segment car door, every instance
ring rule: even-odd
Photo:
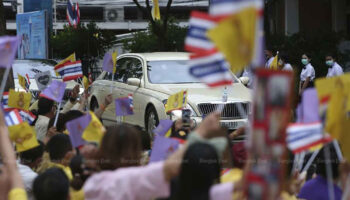
[[[121,97],[125,97],[129,95],[127,94],[131,94],[133,95],[134,111],[134,115],[126,116],[122,118],[122,121],[130,124],[141,125],[140,123],[144,123],[139,119],[140,111],[140,104],[142,100],[143,100],[142,95],[139,94],[138,91],[142,84],[141,84],[143,80],[142,59],[135,56],[136,57],[130,57],[124,58],[125,60],[124,65],[124,69],[128,69],[126,71],[125,77],[120,77],[118,78],[122,78],[123,84],[120,84],[121,91],[120,96]],[[136,86],[127,84],[127,80],[130,78],[135,78],[140,80],[140,86]]]

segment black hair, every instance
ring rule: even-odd
[[[333,58],[333,59],[337,59],[337,57],[336,53],[331,52],[327,52],[329,53],[325,54],[325,57],[329,56]]]
[[[83,156],[79,155],[75,155],[71,160],[69,166],[71,170],[73,175],[73,179],[71,182],[71,187],[76,190],[80,190],[89,176],[90,175],[84,174],[84,169],[82,168],[83,164]]]
[[[280,54],[279,52],[278,58],[282,60],[284,63],[288,63],[289,62],[288,57],[288,56],[285,52],[281,52]]]
[[[307,53],[303,53],[302,55],[306,55],[308,58],[309,59],[313,58],[312,57],[311,54]]]
[[[184,199],[209,200],[209,191],[211,186],[216,182],[220,182],[220,174],[221,166],[218,155],[215,149],[211,145],[204,143],[196,143],[191,145],[190,145],[185,153],[181,167],[180,174],[175,188],[176,192],[172,198],[175,199]]]
[[[54,105],[54,101],[43,97],[40,97],[38,101],[38,115],[45,115],[50,112],[51,112],[52,109]]]
[[[336,151],[332,143],[329,144],[325,145],[318,154],[316,162],[317,163],[316,174],[320,175],[326,178],[327,177],[326,168],[327,163],[331,162],[332,174],[334,179],[337,179],[339,176],[339,171],[338,169],[340,162],[336,153]],[[326,149],[327,147],[330,154],[330,160],[326,159],[325,154]]]
[[[67,152],[71,151],[72,149],[72,145],[69,136],[65,134],[59,134],[55,135],[48,141],[47,146],[47,151],[49,152],[50,160],[53,161],[59,161],[63,159]]]
[[[38,159],[42,157],[44,152],[44,146],[43,142],[38,140],[39,146],[35,147],[25,151],[19,153],[19,155],[20,159],[23,164],[30,164],[34,162]]]
[[[33,184],[33,193],[36,200],[67,200],[69,196],[69,182],[68,178],[65,173],[61,169],[57,168],[50,168],[43,173],[38,175],[34,181]]]
[[[151,139],[150,135],[139,126],[135,126],[135,127],[140,133],[142,146],[142,150],[145,151],[150,150],[151,148]]]
[[[62,133],[66,128],[65,127],[65,120],[66,114],[64,114],[60,113],[58,117],[56,125],[56,129],[57,131]],[[48,130],[52,127],[54,126],[55,117],[54,117],[50,119],[49,122],[48,126]]]
[[[67,122],[80,117],[84,115],[84,113],[78,110],[72,110],[68,111],[66,114],[65,112],[64,125]]]

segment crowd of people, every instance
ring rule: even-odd
[[[0,184],[0,199],[19,200],[31,199],[42,200],[62,200],[71,199],[75,200],[90,199],[100,200],[115,199],[125,200],[142,199],[216,199],[220,200],[231,199],[245,199],[244,195],[246,190],[245,179],[249,164],[253,160],[243,141],[235,139],[246,134],[246,128],[242,127],[231,133],[220,126],[220,113],[215,112],[205,117],[198,127],[183,127],[181,119],[175,121],[171,129],[171,137],[185,141],[178,150],[163,161],[149,163],[149,158],[152,152],[152,134],[147,133],[140,127],[120,123],[114,126],[106,127],[106,131],[100,143],[88,143],[77,148],[73,147],[65,124],[84,115],[88,96],[86,91],[78,101],[79,91],[79,84],[72,91],[70,97],[64,106],[62,110],[58,110],[54,101],[41,97],[31,105],[30,110],[38,116],[32,125],[35,129],[39,146],[17,153],[8,136],[8,129],[5,123],[3,111],[0,110],[0,149],[1,161]],[[326,159],[321,152],[306,173],[301,174],[293,168],[294,154],[289,153],[285,162],[279,162],[286,167],[285,174],[286,179],[281,185],[280,199],[305,199],[316,200],[328,199],[329,191],[326,169]],[[335,200],[341,199],[346,188],[350,167],[348,163],[340,161],[336,155],[333,143],[326,145],[330,150],[332,160],[333,188]],[[304,66],[300,75],[300,93],[306,88],[312,87],[315,76],[315,71],[312,65],[310,56],[303,54],[301,62]],[[328,77],[339,75],[343,73],[342,68],[337,64],[332,56],[326,56],[326,64],[330,67],[328,71]],[[279,70],[294,70],[288,62],[287,56],[281,53],[278,62]],[[101,117],[105,109],[112,101],[112,95],[107,95],[104,102],[98,109],[94,111],[97,117]],[[270,66],[274,57],[271,52],[266,51],[268,57],[266,66]],[[59,112],[56,125],[54,121],[57,112]]]

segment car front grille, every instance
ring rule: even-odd
[[[247,118],[247,114],[249,114],[250,110],[250,108],[249,103],[226,103],[224,108],[221,114],[221,118],[234,119],[243,119]],[[203,104],[198,104],[198,108],[201,115],[207,115],[216,110],[219,104],[205,103],[201,103]],[[238,108],[238,104],[241,104],[243,109],[244,113],[241,115]]]

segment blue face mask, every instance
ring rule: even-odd
[[[301,63],[304,65],[310,64],[309,63],[308,59],[304,59],[306,58],[302,59],[301,58]]]
[[[332,67],[334,63],[334,61],[332,60],[327,60],[326,63],[327,66]]]

